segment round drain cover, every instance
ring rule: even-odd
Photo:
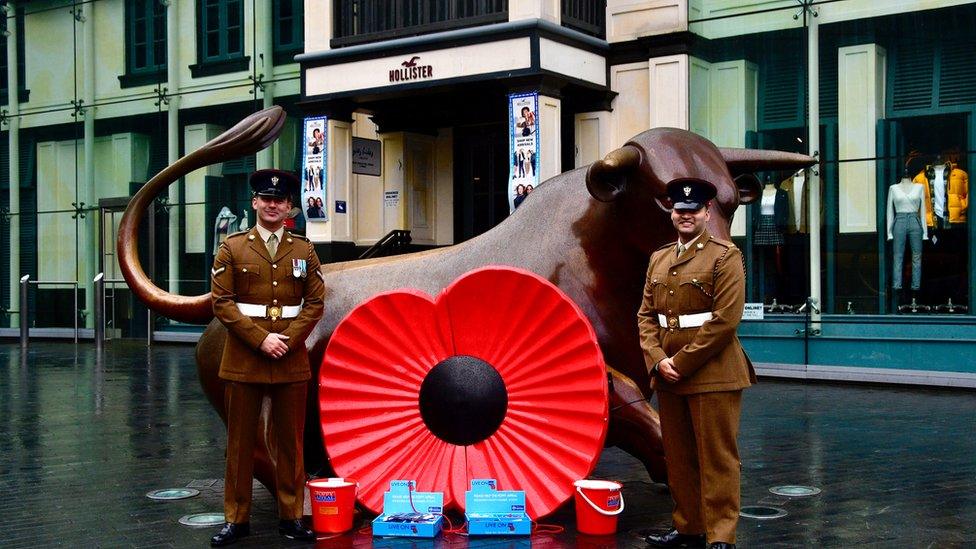
[[[225,520],[223,513],[198,513],[194,514],[186,515],[179,519],[179,523],[186,526],[195,527],[211,527],[224,524]]]
[[[155,500],[180,500],[194,497],[200,494],[200,491],[192,488],[172,488],[170,489],[162,489],[150,491],[145,495],[149,498]]]
[[[750,518],[761,520],[766,520],[780,518],[786,516],[787,512],[783,509],[774,507],[764,506],[747,506],[740,509],[740,516]]]
[[[792,485],[785,485],[781,486],[776,486],[769,489],[770,492],[777,495],[792,497],[803,497],[816,495],[821,493],[821,489],[812,486]]]

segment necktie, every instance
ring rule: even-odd
[[[278,239],[277,235],[273,233],[269,238],[267,242],[267,246],[269,253],[273,259],[276,253],[278,243]]]
[[[680,258],[680,256],[686,249],[686,246],[682,244],[679,244],[677,247],[677,254]]]

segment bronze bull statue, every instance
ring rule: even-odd
[[[675,179],[700,179],[712,182],[718,188],[708,229],[713,236],[729,240],[731,218],[738,205],[752,202],[760,196],[760,185],[753,172],[761,170],[795,170],[816,163],[812,157],[785,152],[719,148],[698,135],[679,129],[659,128],[646,131],[588,167],[569,171],[546,181],[508,218],[488,232],[460,244],[421,253],[324,265],[326,313],[307,340],[313,371],[305,433],[306,469],[313,472],[327,468],[317,412],[317,371],[330,337],[340,320],[358,304],[379,292],[400,288],[416,288],[435,296],[462,274],[485,265],[509,265],[532,271],[554,283],[580,307],[595,329],[612,383],[608,445],[617,446],[640,459],[653,480],[664,482],[666,475],[658,416],[648,401],[651,392],[636,325],[636,314],[641,302],[647,264],[652,251],[675,238],[666,205],[665,185]],[[154,198],[180,177],[200,167],[253,153],[270,145],[280,132],[286,115],[278,106],[251,115],[220,136],[158,173],[133,197],[121,221],[118,252],[124,277],[137,296],[155,311],[174,320],[209,324],[197,346],[198,374],[207,397],[225,421],[223,386],[217,375],[226,329],[213,316],[209,294],[192,297],[169,294],[150,282],[139,263],[136,234],[144,212]],[[274,487],[268,418],[265,412],[256,454],[255,475],[266,487]]]

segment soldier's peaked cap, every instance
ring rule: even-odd
[[[288,171],[273,169],[264,169],[253,172],[249,179],[249,183],[255,195],[274,198],[290,198],[297,193],[299,186],[299,180],[297,175]]]
[[[667,186],[667,194],[673,205],[674,209],[681,210],[697,210],[705,206],[707,202],[715,198],[717,191],[716,187],[711,183],[706,181],[695,179],[672,180]]]

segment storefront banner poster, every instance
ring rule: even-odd
[[[301,180],[301,200],[300,207],[308,222],[318,222],[327,221],[326,195],[327,181],[327,116],[304,118],[302,175]]]
[[[511,169],[509,189],[510,212],[514,212],[539,183],[539,172],[540,168],[539,143],[538,93],[514,94],[509,96],[510,137],[510,165]]]

